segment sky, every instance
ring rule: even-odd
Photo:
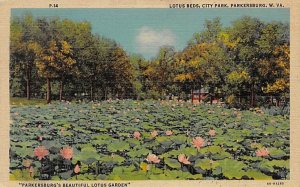
[[[256,17],[265,22],[278,21],[290,23],[289,9],[283,8],[278,9],[274,8],[272,9],[244,8],[226,9],[228,8],[208,9],[127,9],[61,9],[42,9],[12,9],[12,16],[21,16],[30,11],[34,17],[54,17],[67,18],[76,21],[89,21],[92,26],[92,32],[116,41],[130,54],[134,53],[143,55],[147,60],[153,57],[158,53],[159,47],[166,45],[174,46],[176,50],[182,50],[195,32],[202,32],[205,20],[210,20],[216,17],[220,17],[223,26],[230,26],[233,21],[241,17],[246,16]]]

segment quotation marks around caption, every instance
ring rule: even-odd
[[[19,186],[22,187],[129,187],[130,183],[128,182],[124,183],[118,182],[120,183],[115,182],[113,183],[19,183]]]

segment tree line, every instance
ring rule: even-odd
[[[45,98],[49,104],[52,99],[64,100],[75,99],[104,100],[110,98],[118,98],[145,99],[150,98],[157,99],[172,95],[176,96],[182,99],[187,99],[192,90],[199,90],[204,89],[209,92],[210,98],[219,97],[229,104],[240,106],[245,105],[251,107],[264,104],[274,97],[278,103],[283,99],[287,101],[289,97],[289,57],[290,53],[289,24],[280,22],[264,22],[256,18],[248,17],[243,17],[232,22],[230,26],[224,27],[219,18],[205,21],[203,30],[194,34],[183,50],[177,52],[173,46],[162,46],[156,57],[148,60],[137,54],[128,54],[116,41],[92,33],[92,26],[88,21],[78,22],[67,19],[37,17],[27,14],[21,17],[14,17],[11,21],[10,50],[10,93],[12,97]]]

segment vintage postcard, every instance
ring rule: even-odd
[[[85,1],[7,1],[1,2],[1,75],[1,124],[0,128],[1,152],[0,187],[122,187],[155,186],[299,186],[299,113],[299,56],[299,3],[288,1],[224,1],[220,2],[198,1],[112,1],[105,0]]]

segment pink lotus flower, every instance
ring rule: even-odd
[[[169,136],[173,134],[174,133],[170,130],[169,130],[164,133],[168,136]]]
[[[187,157],[183,154],[180,154],[178,157],[178,161],[184,164],[188,164],[186,165],[191,164],[191,162],[187,160],[190,159],[188,157],[186,158]]]
[[[141,137],[141,136],[140,132],[136,131],[135,131],[133,135],[135,136],[133,137],[139,140]]]
[[[77,164],[74,169],[74,173],[77,174],[80,172],[80,168],[78,164]]]
[[[210,129],[209,132],[210,137],[211,136],[215,136],[216,135],[216,131],[214,129]]]
[[[64,148],[60,150],[60,153],[63,158],[67,160],[70,160],[73,156],[73,149],[70,147],[64,147]]]
[[[192,142],[193,146],[199,150],[200,148],[204,146],[205,142],[205,140],[204,139],[200,137],[197,137],[193,139]]]
[[[35,147],[34,154],[37,158],[38,157],[39,160],[41,160],[50,153],[49,152],[47,149],[46,150],[44,146],[38,146],[36,149]]]
[[[39,136],[38,140],[41,141],[43,140],[43,137],[41,136]]]
[[[159,163],[160,161],[160,159],[154,154],[149,154],[146,159],[148,162]]]
[[[256,151],[256,156],[260,157],[264,157],[269,155],[269,153],[267,149],[268,148],[262,148],[264,149],[260,149]]]
[[[155,130],[151,132],[151,136],[154,137],[156,137],[158,134],[159,133]]]

